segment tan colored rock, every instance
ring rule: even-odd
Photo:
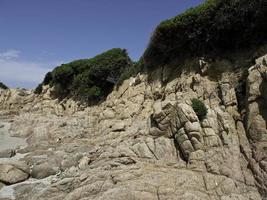
[[[58,171],[59,169],[56,167],[52,165],[47,162],[42,163],[37,165],[34,165],[31,172],[31,175],[33,178],[42,179],[52,175],[55,175]]]
[[[83,170],[87,168],[90,162],[90,158],[89,158],[87,156],[83,157],[79,162],[79,166],[78,164],[79,169]]]
[[[13,184],[24,181],[27,179],[28,179],[29,175],[20,169],[12,165],[4,164],[0,164],[0,182],[2,182],[8,184]]]
[[[111,131],[124,131],[125,129],[125,123],[122,121],[118,121],[113,124],[111,129],[113,130]]]
[[[265,165],[262,161],[267,155],[266,149],[267,147],[267,122],[266,124],[267,118],[266,93],[267,89],[267,80],[265,77],[267,70],[265,63],[266,56],[260,58],[256,60],[256,65],[249,69],[249,75],[247,79],[247,120],[246,129],[248,138],[252,143],[252,158],[250,158],[250,165],[255,178],[260,190],[263,195],[267,195],[267,182],[265,181],[267,177],[267,173]],[[242,144],[244,151],[248,157],[251,156],[251,152],[249,151],[245,141],[246,141],[243,136]]]
[[[262,70],[253,69],[249,72],[247,97],[244,98],[247,108],[242,108],[244,112],[239,112],[235,88],[240,75],[231,71],[223,74],[221,80],[217,81],[193,72],[183,72],[179,74],[172,74],[173,79],[163,84],[162,80],[168,81],[168,70],[164,67],[151,73],[150,82],[146,80],[147,75],[142,75],[136,80],[126,80],[120,87],[113,90],[106,100],[97,105],[85,108],[71,100],[60,101],[51,97],[52,88],[44,88],[44,93],[38,96],[24,91],[11,90],[0,93],[0,113],[4,116],[12,112],[18,113],[12,120],[11,130],[12,135],[28,137],[29,147],[18,151],[27,155],[19,155],[32,166],[32,176],[46,179],[34,185],[36,189],[27,184],[19,185],[14,189],[15,199],[23,199],[26,190],[28,199],[56,200],[67,199],[71,200],[102,199],[197,199],[205,200],[242,199],[261,200],[266,190],[265,182],[267,165],[265,161],[265,111],[263,102],[266,98],[265,83],[262,78],[264,74]],[[208,108],[208,113],[205,119],[200,121],[191,106],[191,98],[200,98]],[[247,112],[247,122],[243,119],[245,111]],[[10,101],[15,103],[9,106]],[[42,190],[37,189],[42,186]]]

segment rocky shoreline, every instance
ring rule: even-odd
[[[32,91],[13,89],[0,92],[0,106],[1,116],[8,119],[11,123],[9,131],[12,136],[26,138],[28,146],[15,151],[20,156],[17,162],[10,159],[6,161],[0,160],[0,200],[16,199],[27,200],[47,199],[51,200],[120,199],[141,199],[148,200],[160,199],[241,200],[260,200],[265,198],[267,189],[267,164],[266,160],[267,132],[266,119],[267,81],[264,77],[267,72],[267,67],[262,64],[266,56],[257,60],[260,65],[257,69],[249,70],[244,91],[238,91],[239,72],[225,72],[219,81],[211,80],[206,76],[193,72],[186,72],[164,85],[160,77],[168,76],[161,69],[153,73],[154,80],[149,82],[146,75],[140,75],[125,81],[118,89],[113,91],[104,102],[99,105],[83,108],[70,99],[60,101],[51,97],[51,88],[44,88],[42,95],[35,95]],[[197,98],[203,100],[208,109],[207,117],[200,121],[191,106],[191,98]]]

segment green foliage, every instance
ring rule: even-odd
[[[126,50],[117,48],[105,52],[93,58],[89,59],[83,59],[74,61],[60,66],[55,68],[52,72],[47,74],[42,84],[49,84],[50,86],[54,86],[55,89],[54,94],[58,97],[64,97],[69,96],[77,98],[78,100],[87,101],[100,100],[108,95],[109,93],[120,78],[121,74],[126,70],[132,66],[132,62],[128,55]]]
[[[42,92],[42,88],[43,84],[40,84],[35,88],[34,93],[37,94],[41,94]]]
[[[195,98],[191,100],[192,104],[192,107],[195,112],[197,115],[199,119],[200,120],[204,119],[206,117],[207,113],[207,109],[204,103],[198,99]]]
[[[5,90],[9,88],[4,84],[1,82],[0,83],[0,88]]]
[[[87,92],[88,96],[88,98],[93,97],[93,100],[95,96],[96,98],[100,96],[101,94],[101,88],[100,88],[96,86],[93,86],[89,88]]]
[[[52,74],[53,73],[49,72],[45,75],[45,77],[43,81],[43,85],[48,85],[52,80],[53,79]]]
[[[195,8],[191,8],[184,13],[173,18],[162,22],[156,29],[152,37],[149,45],[144,55],[146,65],[151,67],[170,62],[175,59],[190,56],[202,56],[208,54],[218,54],[225,51],[232,51],[257,45],[267,41],[267,28],[266,24],[267,18],[267,10],[266,1],[262,0],[255,0],[251,1],[247,0],[206,0],[203,4]]]

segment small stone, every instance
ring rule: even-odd
[[[83,170],[87,168],[89,164],[90,160],[91,159],[86,156],[84,157],[79,161],[79,166],[78,164],[79,169]]]
[[[118,121],[120,122],[115,122],[113,126],[112,127],[112,131],[124,131],[125,129],[125,123],[122,121]]]
[[[88,178],[88,174],[87,173],[83,173],[79,178],[79,179],[82,183],[84,181]]]
[[[113,110],[111,109],[106,109],[103,113],[104,118],[107,119],[113,119],[115,116],[115,114]]]

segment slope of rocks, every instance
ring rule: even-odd
[[[267,75],[266,56],[256,60],[257,64],[249,69],[247,78],[244,82],[246,87],[240,87],[240,74],[233,72],[225,72],[219,81],[212,81],[206,76],[191,72],[183,73],[165,85],[159,77],[164,77],[161,69],[153,73],[154,81],[148,81],[147,75],[139,75],[126,81],[109,95],[106,100],[97,106],[83,107],[70,99],[60,100],[50,98],[51,88],[45,88],[42,95],[36,96],[32,91],[20,90],[10,90],[0,91],[0,114],[2,121],[7,121],[12,125],[8,132],[13,136],[27,138],[28,146],[17,150],[17,154],[24,155],[19,160],[12,163],[7,163],[0,159],[0,168],[18,170],[26,174],[24,179],[30,179],[25,182],[21,179],[12,182],[4,180],[5,175],[4,171],[0,171],[0,199],[38,200],[43,199],[61,200],[112,199],[137,199],[152,200],[157,199],[228,200],[232,199],[243,200],[257,200],[264,199],[267,194],[267,139],[267,104]],[[191,106],[191,98],[200,98],[208,108],[208,113],[206,119],[200,121]],[[12,187],[13,195],[6,195],[4,191],[8,187]],[[27,169],[21,170],[16,162],[25,164]]]

